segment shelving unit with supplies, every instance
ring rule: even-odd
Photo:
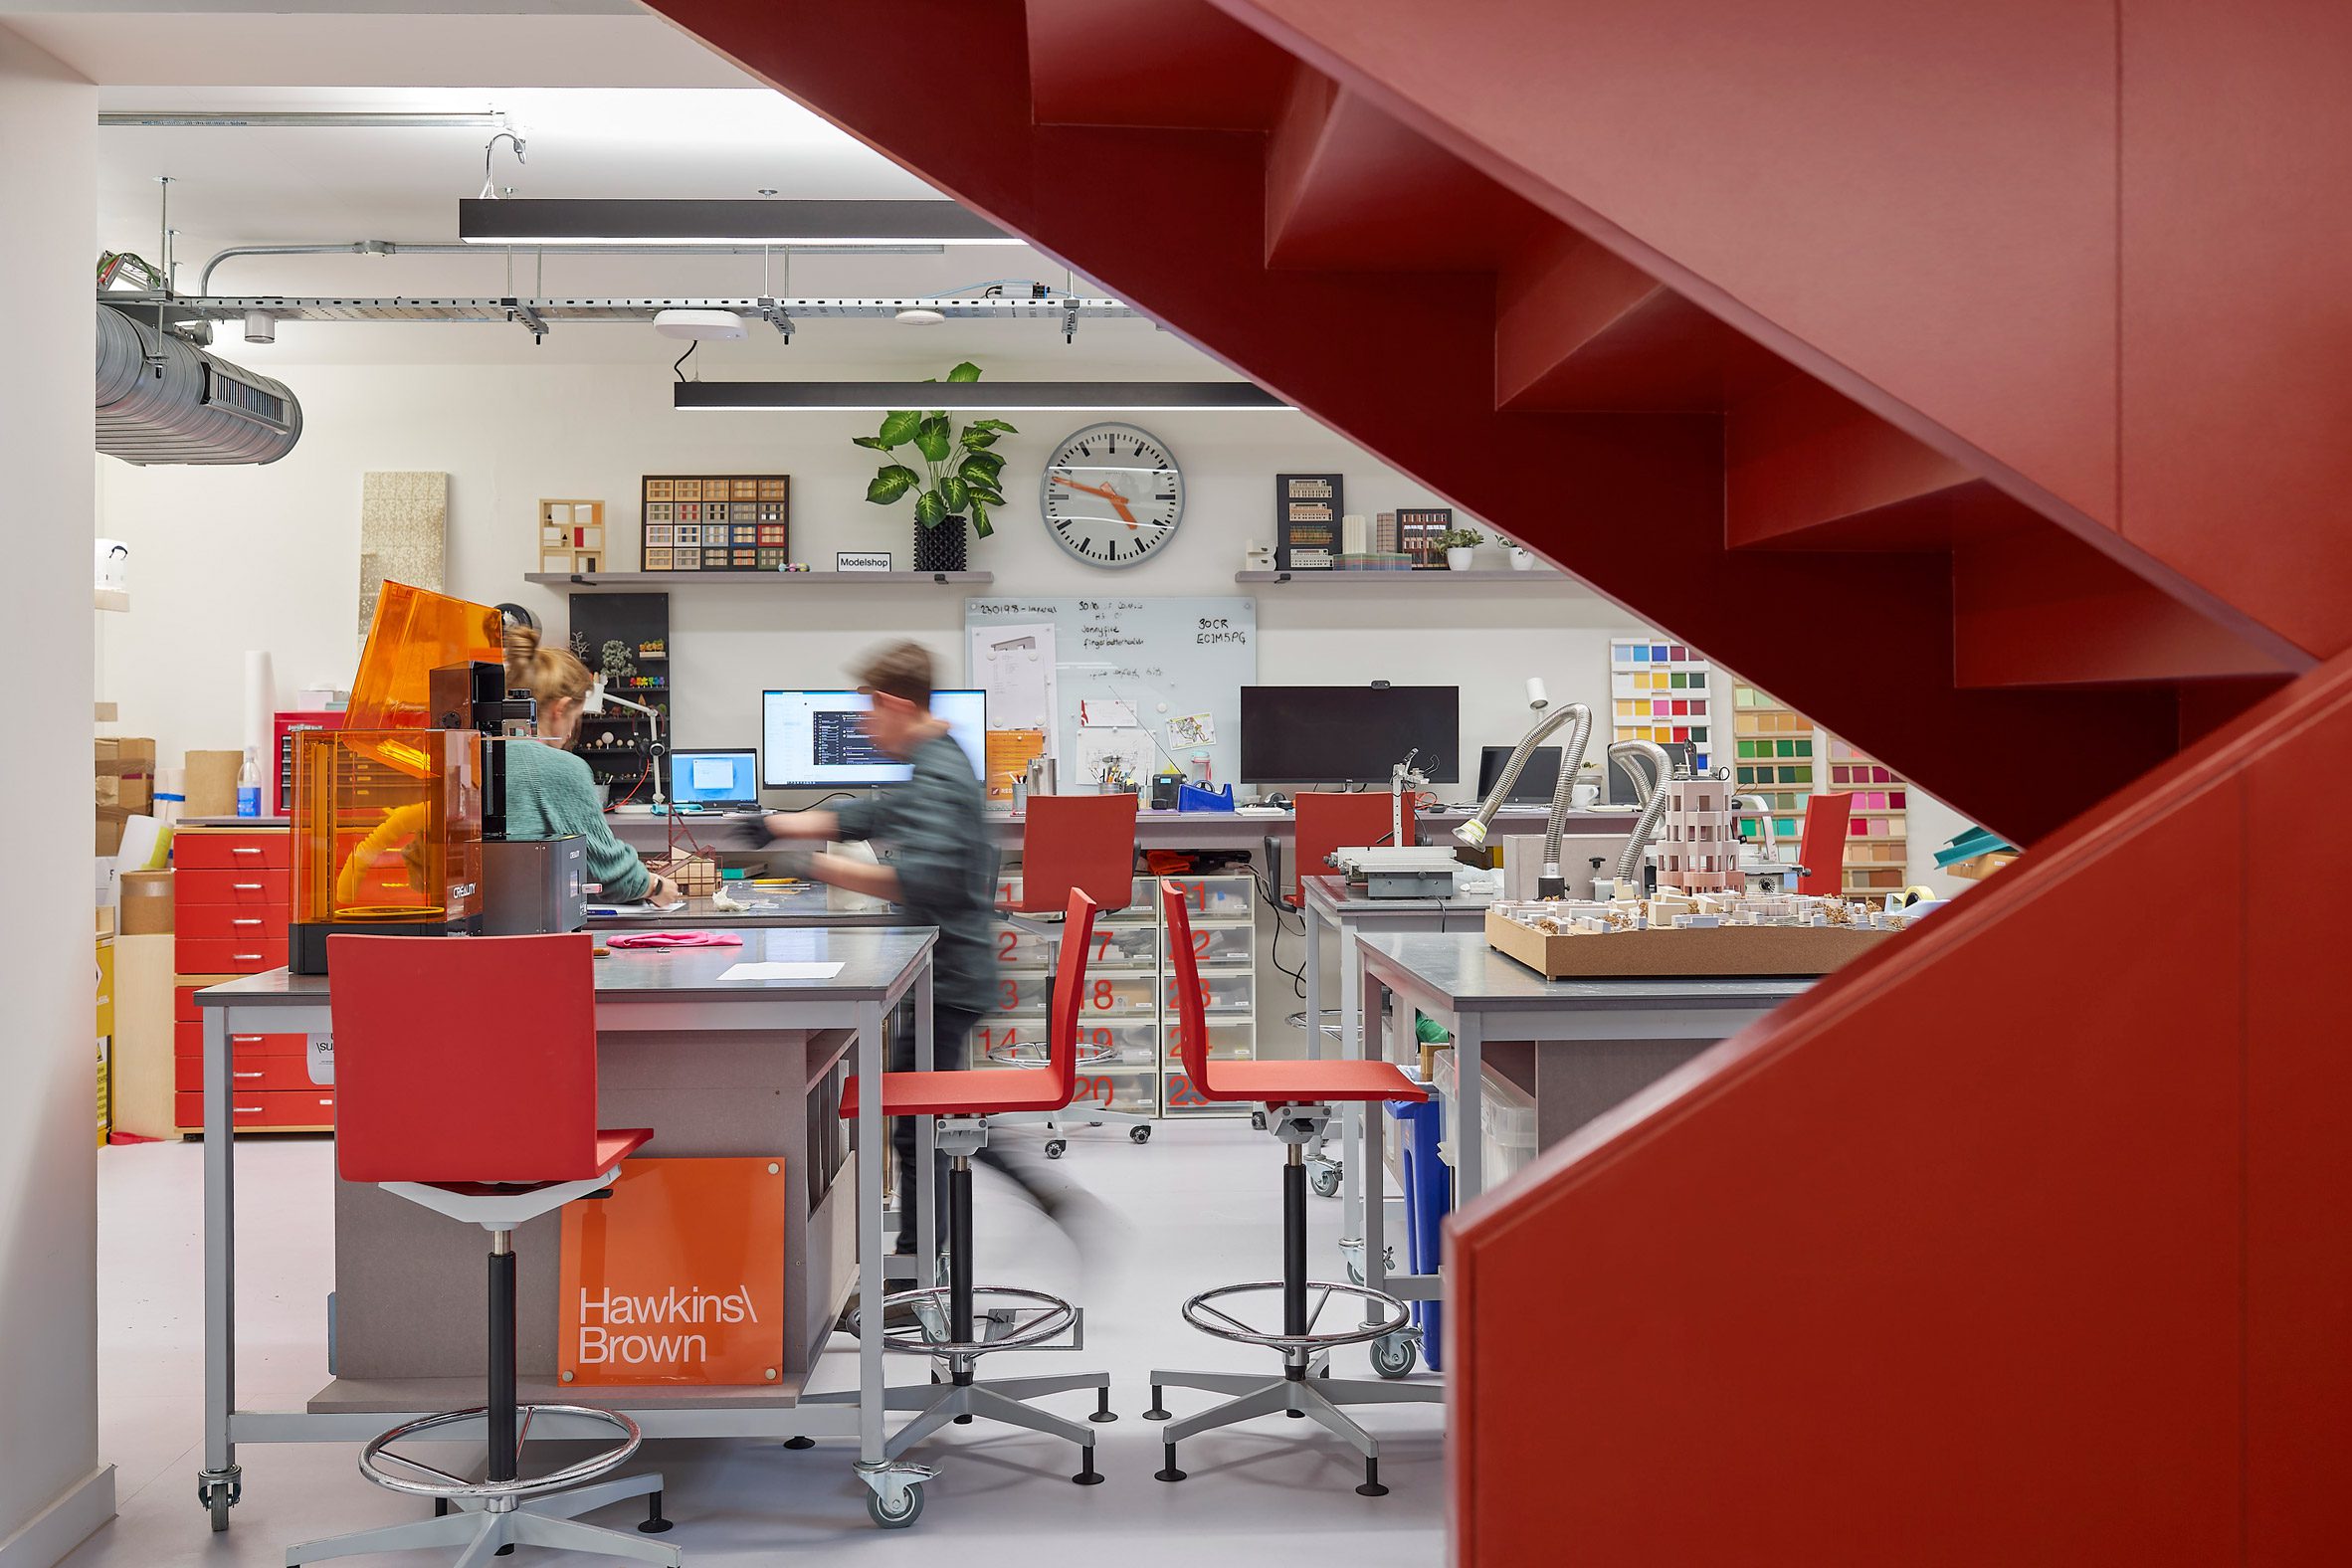
[[[667,593],[570,596],[570,647],[593,674],[605,677],[610,693],[659,709],[665,745],[670,740],[670,613]],[[653,724],[634,709],[611,706],[602,714],[584,718],[576,753],[588,763],[596,783],[610,787],[617,799],[633,791],[648,801],[654,796],[649,768]]]
[[[1181,1064],[1180,1016],[1154,880],[1136,879],[1128,907],[1098,918],[1085,974],[1085,996],[1080,1009],[1079,1044],[1111,1050],[1108,1061],[1079,1066],[1077,1110],[1088,1105],[1158,1117],[1234,1114],[1236,1107],[1204,1100],[1190,1088]],[[1178,879],[1187,893],[1212,1054],[1219,1059],[1246,1060],[1256,1056],[1256,887],[1250,876]],[[978,1022],[975,1055],[1010,1044],[1043,1051],[1050,1044],[1047,1005],[1052,943],[1007,925],[996,931],[997,1006]],[[1015,874],[1000,882],[1000,907],[1018,901],[1022,880]]]
[[[1735,751],[1734,777],[1738,793],[1760,795],[1770,807],[1777,838],[1791,856],[1802,830],[1806,796],[1817,792],[1852,795],[1851,822],[1840,879],[1841,890],[1848,895],[1876,898],[1903,888],[1907,881],[1907,782],[1895,772],[1749,684],[1740,681],[1734,687]],[[1739,816],[1739,831],[1754,838],[1754,813]]]

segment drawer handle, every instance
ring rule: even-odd
[[[266,1107],[254,1106],[233,1106],[233,1114],[262,1114]]]
[[[256,1071],[254,1072],[237,1072],[232,1075],[237,1078],[260,1078],[266,1076],[263,1072]]]
[[[230,1037],[233,1042],[241,1044],[249,1044],[258,1043],[267,1038],[261,1035],[234,1035]]]
[[[231,853],[237,855],[259,856],[264,854],[263,848],[255,847],[231,847]]]
[[[233,890],[245,891],[250,890],[264,890],[264,884],[258,883],[240,882],[231,884]]]
[[[264,922],[257,918],[234,918],[230,923],[234,926],[261,926]]]
[[[264,955],[257,953],[241,953],[232,955],[232,960],[238,962],[260,960]]]

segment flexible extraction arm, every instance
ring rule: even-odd
[[[1565,822],[1590,738],[1592,723],[1590,708],[1578,702],[1543,713],[1544,699],[1535,700],[1540,716],[1514,748],[1494,788],[1471,818],[1456,828],[1453,835],[1468,849],[1482,849],[1491,822],[1504,805],[1531,755],[1544,739],[1573,719],[1574,726],[1562,756],[1543,845],[1539,889],[1541,896],[1558,896],[1565,886],[1559,861]]]
[[[1625,767],[1643,807],[1618,863],[1617,880],[1621,882],[1640,879],[1645,853],[1663,818],[1668,797],[1666,786],[1672,777],[1672,761],[1659,744],[1645,739],[1613,742],[1607,750],[1611,766]],[[1655,778],[1645,778],[1641,769],[1630,765],[1634,757],[1649,762]]]

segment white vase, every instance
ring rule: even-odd
[[[1516,571],[1530,571],[1533,567],[1535,558],[1530,552],[1522,548],[1514,546],[1508,552],[1508,561],[1510,569]]]
[[[1473,548],[1466,547],[1453,547],[1446,550],[1447,567],[1454,571],[1468,571],[1471,568],[1475,553]]]

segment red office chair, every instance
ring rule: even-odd
[[[884,1348],[941,1360],[949,1376],[943,1383],[893,1387],[887,1391],[887,1408],[916,1413],[884,1446],[890,1461],[941,1427],[977,1416],[1071,1440],[1080,1447],[1084,1465],[1073,1480],[1089,1486],[1102,1480],[1094,1465],[1094,1434],[1088,1427],[1030,1407],[1025,1401],[1088,1387],[1100,1392],[1092,1423],[1116,1420],[1109,1409],[1107,1373],[1088,1373],[975,1382],[977,1358],[993,1351],[1023,1348],[1055,1337],[1078,1322],[1078,1309],[1058,1297],[1030,1289],[973,1284],[973,1213],[971,1156],[987,1145],[990,1119],[1008,1112],[1060,1110],[1070,1104],[1076,1092],[1078,1021],[1095,905],[1082,890],[1069,894],[1047,1066],[1028,1069],[886,1073],[881,1085],[885,1116],[924,1115],[936,1119],[936,1148],[952,1160],[948,1180],[949,1285],[896,1293],[884,1299]],[[857,1116],[863,1085],[854,1078],[846,1084],[840,1112],[845,1120]],[[987,1313],[986,1336],[975,1334],[976,1306],[983,1296],[1005,1304]],[[917,1322],[906,1328],[887,1327],[893,1306],[910,1309]],[[855,1400],[853,1393],[818,1397],[818,1403]]]
[[[1223,1286],[1188,1298],[1181,1311],[1194,1327],[1223,1339],[1279,1350],[1283,1358],[1282,1376],[1272,1381],[1219,1373],[1153,1371],[1151,1420],[1167,1421],[1162,1392],[1170,1385],[1238,1396],[1166,1429],[1161,1481],[1181,1481],[1175,1445],[1200,1433],[1276,1412],[1313,1419],[1354,1447],[1366,1460],[1362,1495],[1386,1494],[1377,1472],[1378,1442],[1338,1409],[1343,1405],[1443,1401],[1442,1385],[1309,1377],[1316,1362],[1336,1346],[1388,1338],[1406,1328],[1410,1310],[1397,1298],[1361,1285],[1308,1281],[1306,1274],[1306,1176],[1303,1146],[1320,1136],[1338,1102],[1425,1101],[1429,1092],[1390,1063],[1352,1059],[1279,1062],[1211,1061],[1206,1041],[1206,1020],[1183,891],[1172,882],[1161,888],[1168,947],[1181,1019],[1178,1044],[1185,1072],[1197,1093],[1209,1100],[1262,1103],[1268,1127],[1285,1146],[1283,1178],[1283,1267],[1281,1280]],[[1278,1331],[1261,1330],[1213,1303],[1226,1298],[1279,1291],[1283,1323]],[[1320,1312],[1333,1294],[1356,1297],[1365,1304],[1367,1319],[1356,1326],[1317,1331]],[[1367,1157],[1367,1169],[1382,1169],[1376,1152]],[[1310,1313],[1308,1293],[1319,1292]]]
[[[1798,861],[1801,868],[1797,891],[1807,894],[1836,895],[1841,889],[1845,846],[1850,829],[1853,798],[1851,794],[1812,794],[1808,799]]]
[[[651,1497],[644,1533],[666,1531],[659,1474],[583,1485],[629,1462],[643,1441],[638,1427],[624,1415],[580,1405],[517,1405],[514,1229],[612,1184],[624,1159],[653,1138],[650,1129],[599,1129],[592,937],[578,934],[477,938],[333,936],[331,1001],[336,1061],[336,1164],[342,1180],[378,1183],[385,1191],[490,1233],[488,1400],[483,1408],[426,1416],[381,1435],[364,1447],[359,1466],[368,1478],[395,1492],[435,1499],[436,1518],[294,1546],[288,1563],[434,1546],[458,1547],[470,1565],[520,1543],[678,1567],[678,1548],[577,1522],[577,1515],[625,1498]],[[474,1482],[393,1452],[393,1445],[425,1434],[447,1443],[478,1422],[485,1433],[487,1477]],[[544,1438],[580,1438],[584,1427],[616,1430],[620,1443],[538,1478],[519,1476],[522,1447],[536,1421]]]
[[[1082,890],[1102,914],[1124,910],[1133,899],[1138,798],[1124,792],[1111,795],[1039,795],[1029,797],[1023,835],[1020,901],[1002,912],[1008,924],[1056,949],[1053,962],[1058,964],[1066,908],[1074,891]],[[1056,1111],[1015,1113],[996,1118],[998,1124],[1043,1124],[1047,1158],[1059,1159],[1066,1150],[1070,1118]],[[1089,1105],[1082,1118],[1085,1126],[1124,1125],[1137,1145],[1150,1140],[1152,1117]],[[990,1048],[987,1059],[1001,1066],[1035,1067],[1044,1056],[1035,1044],[1012,1042]],[[1092,1067],[1116,1056],[1109,1046],[1080,1046],[1077,1065]],[[1048,1011],[1053,1011],[1054,991],[1049,984]]]
[[[1299,906],[1299,878],[1330,875],[1326,860],[1331,852],[1342,847],[1369,847],[1387,844],[1392,833],[1392,795],[1387,791],[1356,793],[1301,793],[1295,796],[1292,866],[1285,882],[1285,896],[1291,908]],[[1410,847],[1415,834],[1413,802],[1408,798],[1405,817],[1406,841],[1394,847]]]

